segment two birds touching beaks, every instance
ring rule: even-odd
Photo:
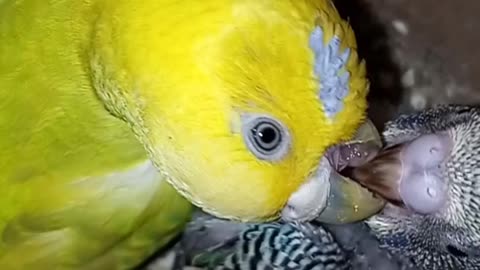
[[[475,134],[480,128],[480,108],[450,105],[437,107],[418,113],[402,116],[386,124],[383,136],[386,146],[349,171],[349,175],[387,201],[385,208],[363,222],[350,225],[337,225],[315,222],[306,223],[284,222],[247,224],[231,222],[200,214],[191,221],[175,250],[177,254],[176,265],[192,265],[207,269],[385,269],[391,270],[413,269],[479,269],[480,263],[476,247],[479,234],[477,227],[480,221],[475,216],[479,209],[474,202],[479,199],[474,195],[465,201],[467,189],[476,189],[479,184],[474,176],[465,173],[480,169],[480,164],[477,160],[480,143]],[[462,208],[461,212],[451,211]]]
[[[217,217],[259,224],[283,218],[288,224],[252,225],[233,234],[238,239],[224,243],[209,256],[196,257],[194,262],[223,268],[262,269],[335,269],[349,260],[338,250],[341,246],[321,227],[301,225],[310,220],[333,224],[365,221],[382,246],[393,253],[399,253],[422,269],[479,269],[480,225],[479,141],[480,125],[478,107],[442,106],[398,118],[386,125],[381,139],[366,118],[369,85],[365,63],[358,54],[355,35],[348,22],[340,16],[331,0],[206,0],[198,1],[152,0],[133,1],[121,0],[0,0],[0,242],[0,269],[13,270],[36,269],[101,270],[132,269],[181,234],[194,213],[194,205]]]

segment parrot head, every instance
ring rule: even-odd
[[[97,94],[110,111],[130,124],[157,167],[180,193],[207,212],[219,217],[249,221],[274,219],[281,216],[288,220],[310,220],[320,215],[322,220],[341,223],[366,218],[383,207],[383,201],[373,197],[371,192],[336,172],[335,156],[346,155],[357,161],[369,154],[378,137],[374,128],[365,118],[368,85],[364,63],[357,56],[355,39],[351,28],[340,17],[329,1],[273,1],[241,1],[235,2],[205,1],[181,12],[175,20],[161,17],[160,13],[179,13],[175,4],[160,9],[117,5],[98,19],[92,51],[91,69]]]
[[[367,220],[368,224],[380,241],[382,246],[395,253],[409,258],[417,268],[433,270],[442,269],[448,270],[459,269],[471,270],[480,269],[480,138],[480,108],[456,105],[441,105],[422,112],[402,116],[386,125],[384,135],[387,146],[370,163],[356,168],[353,177],[366,186],[388,199],[390,203],[378,214]]]

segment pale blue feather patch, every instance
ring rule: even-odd
[[[314,53],[315,60],[314,63],[314,73],[319,79],[319,96],[324,108],[325,112],[330,119],[343,109],[343,99],[348,95],[350,74],[346,69],[346,65],[350,55],[350,49],[348,48],[341,52],[340,51],[340,39],[335,35],[326,45],[324,42],[323,30],[317,26],[310,35],[310,46]]]

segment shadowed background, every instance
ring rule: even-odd
[[[359,45],[360,54],[366,59],[371,82],[370,107],[371,114],[376,124],[381,124],[398,113],[421,109],[438,103],[480,103],[480,52],[478,48],[480,37],[476,30],[480,25],[478,14],[480,2],[475,0],[449,1],[424,0],[420,1],[408,0],[334,0],[342,16],[350,22],[355,31]]]

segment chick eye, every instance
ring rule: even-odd
[[[449,253],[456,257],[467,257],[468,255],[464,252],[452,245],[447,245],[447,249]]]
[[[243,136],[249,150],[259,159],[272,161],[281,159],[285,155],[288,150],[290,138],[286,129],[280,122],[272,118],[264,116],[257,117],[249,117],[244,124],[243,131]]]

